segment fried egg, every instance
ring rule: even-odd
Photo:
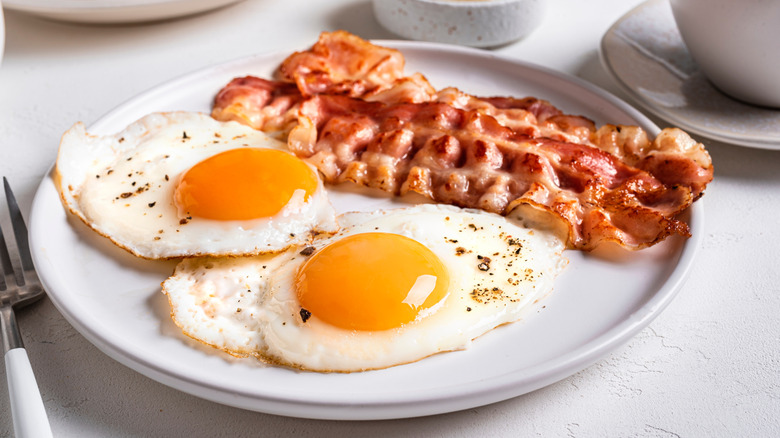
[[[205,258],[183,260],[163,285],[175,323],[190,337],[237,356],[253,356],[271,363],[320,372],[350,372],[384,368],[412,362],[441,352],[465,349],[474,339],[498,326],[516,321],[553,288],[554,279],[567,263],[562,254],[564,244],[551,234],[527,229],[496,214],[441,205],[420,205],[414,207],[368,213],[347,213],[339,217],[341,228],[338,233],[275,255],[227,259]]]
[[[208,255],[219,256],[252,255],[283,250],[289,246],[309,242],[312,233],[336,232],[335,212],[330,204],[316,169],[287,152],[285,145],[258,131],[234,122],[219,122],[204,114],[185,112],[149,114],[115,135],[97,136],[88,134],[84,125],[79,123],[65,133],[61,142],[56,166],[55,179],[65,206],[93,229],[137,256],[150,259]]]

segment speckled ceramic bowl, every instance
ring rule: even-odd
[[[540,0],[477,0],[473,1],[455,0],[373,0],[375,15],[380,24],[392,32],[409,39],[464,45],[476,47],[492,47],[512,42],[526,36],[540,24],[544,14],[544,2]]]

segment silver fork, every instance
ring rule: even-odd
[[[24,348],[14,313],[14,307],[19,308],[43,297],[45,293],[35,271],[30,252],[27,231],[20,210],[6,178],[2,177],[14,238],[19,255],[12,259],[0,225],[0,326],[2,326],[2,341],[15,436],[19,438],[30,437],[51,437],[52,435],[47,416],[28,356]],[[7,221],[0,216],[0,224],[7,226]],[[13,262],[18,262],[16,269]]]

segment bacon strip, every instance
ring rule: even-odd
[[[696,195],[691,187],[679,185],[671,189],[648,171],[628,165],[613,155],[592,146],[533,137],[514,131],[479,111],[458,109],[439,102],[419,104],[385,104],[338,96],[320,95],[307,100],[301,104],[299,125],[287,137],[290,149],[319,168],[328,182],[337,183],[348,181],[398,194],[414,191],[440,202],[505,214],[524,204],[544,211],[569,225],[568,239],[571,247],[590,251],[603,241],[614,241],[632,249],[646,247],[672,234],[690,235],[687,225],[673,218],[690,204]],[[653,144],[646,149],[655,151]]]
[[[279,72],[284,80],[296,83],[301,93],[306,96],[318,94],[329,94],[346,95],[354,97],[363,97],[379,91],[403,77],[404,58],[400,52],[394,49],[379,47],[345,31],[322,33],[317,43],[308,50],[295,53],[288,57],[280,67]]]
[[[256,129],[271,133],[278,132],[284,138],[297,123],[297,115],[298,107],[303,98],[295,84],[277,81],[271,81],[251,76],[234,79],[229,83],[217,94],[212,111],[212,118],[223,121],[237,121]]]
[[[252,78],[235,79],[222,90],[215,101],[214,117],[237,119],[261,130],[285,133],[291,151],[318,167],[330,184],[348,181],[398,194],[417,192],[435,201],[504,214],[520,211],[539,213],[566,230],[570,247],[589,251],[604,242],[615,242],[630,250],[648,247],[674,234],[690,236],[689,227],[676,217],[702,194],[713,175],[712,161],[703,146],[678,129],[665,129],[653,140],[639,127],[606,125],[598,128],[585,117],[564,114],[548,102],[533,98],[475,97],[450,87],[437,92],[421,74],[403,77],[396,66],[404,66],[391,49],[378,48],[352,35],[324,34],[310,51],[293,54],[280,68],[286,81],[275,82]]]

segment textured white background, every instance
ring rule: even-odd
[[[780,259],[775,248],[780,240],[780,153],[706,142],[716,165],[716,177],[705,195],[705,242],[685,287],[667,310],[639,335],[595,365],[567,379],[527,395],[496,404],[446,415],[393,421],[339,422],[293,419],[245,411],[208,402],[158,384],[105,356],[70,326],[47,299],[19,314],[24,336],[56,437],[238,436],[454,436],[672,437],[731,436],[780,437]],[[90,123],[121,102],[157,84],[208,65],[279,47],[302,48],[312,44],[321,30],[346,29],[366,38],[395,38],[376,24],[369,1],[250,0],[215,12],[169,22],[122,26],[87,26],[52,22],[6,10],[7,36],[5,58],[0,66],[0,173],[9,177],[26,215],[36,187],[55,158],[59,136],[78,119]],[[624,98],[598,61],[598,41],[611,24],[639,2],[615,0],[574,1],[550,0],[544,24],[526,39],[494,51],[582,77]],[[13,435],[5,384],[0,385],[0,438]]]

